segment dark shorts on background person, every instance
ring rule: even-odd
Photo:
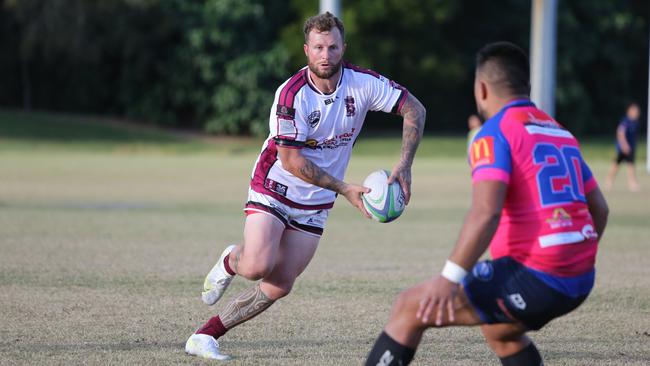
[[[624,154],[623,152],[619,151],[617,152],[617,156],[615,160],[617,165],[618,164],[622,164],[620,163],[625,162],[632,164],[634,163],[635,159],[635,151],[633,150],[628,154]]]
[[[484,322],[488,324],[520,322],[530,330],[538,330],[552,320],[568,313],[575,309],[587,298],[588,294],[572,297],[566,295],[549,286],[521,264],[509,257],[504,257],[493,261],[482,261],[477,264],[463,282],[465,293],[476,311]]]

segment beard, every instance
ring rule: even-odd
[[[342,63],[342,59],[340,59],[337,64],[332,64],[329,70],[320,71],[317,64],[313,63],[308,63],[309,70],[319,78],[322,79],[329,79],[338,72],[341,68]]]

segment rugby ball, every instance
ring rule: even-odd
[[[362,194],[362,199],[365,209],[371,216],[375,220],[382,223],[388,223],[398,218],[403,212],[405,208],[405,197],[398,180],[389,185],[387,181],[390,174],[387,170],[378,170],[370,174],[363,182],[363,186],[370,188],[371,192]]]

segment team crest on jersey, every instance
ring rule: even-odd
[[[562,208],[556,208],[553,213],[552,217],[546,220],[546,221],[552,229],[564,228],[573,226],[572,217]]]
[[[484,261],[478,263],[473,267],[472,272],[473,276],[478,279],[486,282],[491,280],[493,276],[494,271],[491,262]]]
[[[352,96],[348,96],[343,100],[345,101],[346,113],[346,117],[353,117],[356,113],[355,100]]]
[[[264,187],[282,196],[286,196],[288,188],[287,186],[273,180],[269,178],[267,178],[264,183]]]
[[[492,136],[487,136],[475,140],[470,147],[469,153],[471,165],[473,169],[480,166],[493,164],[495,162],[494,151],[494,141]]]
[[[284,117],[286,119],[294,119],[295,117],[295,109],[290,107],[279,104],[278,104],[276,108],[276,115],[280,117]]]
[[[320,110],[315,110],[308,115],[307,120],[311,128],[313,128],[317,126],[321,118],[321,114]]]

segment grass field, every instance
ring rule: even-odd
[[[153,131],[127,129],[119,125],[90,123],[74,117],[0,111],[0,364],[210,364],[184,355],[183,344],[195,328],[217,311],[202,304],[200,294],[203,278],[227,243],[240,241],[247,181],[260,141],[253,139],[217,139],[211,142]],[[413,200],[402,218],[386,226],[364,219],[343,200],[336,202],[318,253],[289,296],[252,321],[233,330],[222,339],[222,350],[236,358],[228,365],[360,365],[387,318],[393,297],[401,290],[438,272],[453,244],[469,201],[468,169],[462,155],[465,141],[461,138],[427,138],[414,166]],[[622,175],[613,191],[606,194],[612,211],[609,225],[599,253],[597,286],[583,307],[532,335],[548,365],[650,365],[650,177],[640,171],[643,193],[627,193]],[[429,330],[413,365],[498,365],[476,328]],[[350,165],[348,180],[359,182],[371,170],[390,167],[397,157],[399,140],[361,138]],[[585,143],[589,163],[602,182],[612,153],[608,142]],[[225,299],[251,284],[237,278]]]

